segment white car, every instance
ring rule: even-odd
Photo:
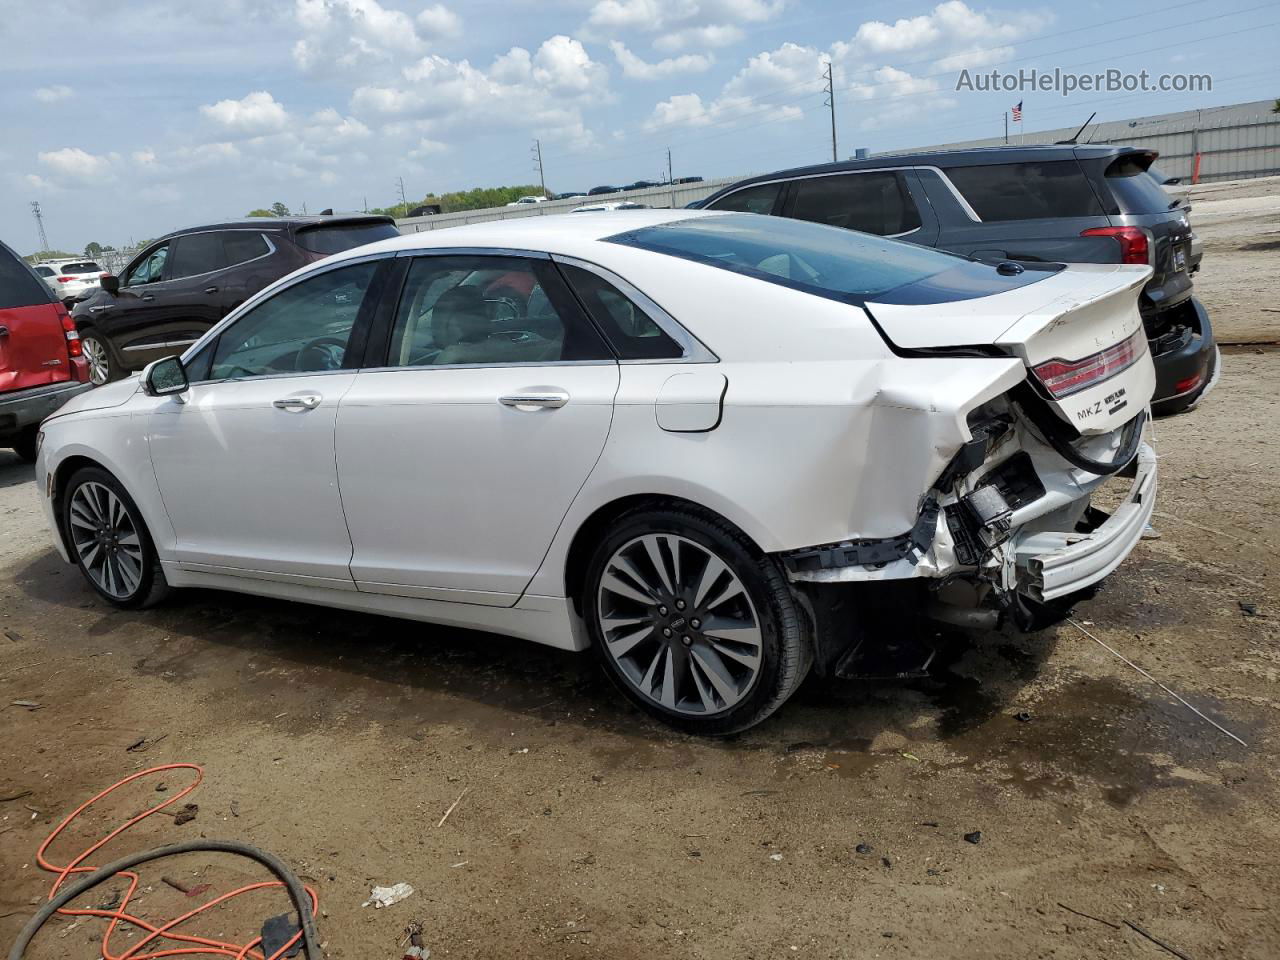
[[[547,198],[543,196],[530,195],[521,197],[514,201],[507,203],[506,206],[510,207],[534,204],[546,202]]]
[[[609,674],[640,707],[689,730],[718,735],[752,726],[781,706],[811,668],[836,673],[862,639],[868,610],[892,596],[902,623],[926,607],[942,618],[979,623],[1008,610],[1021,621],[1098,583],[1134,548],[1155,505],[1156,461],[1142,434],[1155,377],[1136,302],[1149,268],[1118,265],[986,265],[917,246],[822,225],[742,213],[650,210],[486,223],[380,241],[304,267],[252,297],[182,355],[74,399],[43,424],[36,474],[57,551],[112,605],[148,606],[171,587],[219,588],[514,635],[565,649],[593,648]],[[1124,475],[1111,516],[1090,506],[1090,495],[1113,474]]]
[[[100,279],[108,274],[100,265],[93,261],[82,258],[74,259],[44,260],[35,265],[36,271],[59,299],[64,301],[77,298],[100,288]]]

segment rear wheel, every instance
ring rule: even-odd
[[[745,730],[767,718],[791,696],[810,668],[812,647],[807,625],[778,565],[771,558],[759,556],[741,532],[713,515],[697,509],[642,510],[623,516],[596,550],[587,572],[584,605],[596,652],[606,672],[632,702],[669,723],[696,734],[725,735]]]
[[[98,332],[86,332],[81,334],[81,341],[83,353],[89,364],[91,382],[95,385],[100,385],[119,379],[122,374],[122,370],[112,351],[110,344]]]
[[[113,605],[124,608],[150,607],[163,599],[169,589],[160,566],[153,544],[138,508],[115,477],[100,468],[85,468],[74,474],[69,481],[63,503],[63,520],[69,546],[82,573],[97,593]]]

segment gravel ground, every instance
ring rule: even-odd
[[[585,658],[485,635],[210,592],[185,592],[157,611],[126,614],[103,605],[48,547],[29,470],[0,450],[0,799],[0,822],[0,943],[6,946],[49,886],[33,863],[38,844],[68,811],[119,777],[154,764],[190,760],[206,767],[194,822],[154,816],[95,856],[97,862],[157,843],[205,836],[254,842],[288,860],[320,893],[320,932],[331,958],[396,958],[405,924],[419,920],[434,957],[761,957],[1152,958],[1169,955],[1125,925],[1129,920],[1195,959],[1280,957],[1280,826],[1276,821],[1279,716],[1276,557],[1280,536],[1277,437],[1280,353],[1247,346],[1227,352],[1221,386],[1198,410],[1157,424],[1162,471],[1157,540],[1144,541],[1098,597],[1077,609],[1080,622],[1248,743],[1236,743],[1069,625],[1027,636],[1007,630],[961,641],[951,637],[932,680],[914,683],[808,684],[778,718],[732,742],[703,742],[670,733],[621,704]],[[1224,340],[1279,340],[1274,254],[1280,179],[1203,188],[1192,216],[1208,248],[1198,287]],[[153,780],[112,801],[50,855],[60,861],[157,796]],[[38,957],[97,957],[95,924],[56,923],[41,940]],[[245,940],[284,903],[267,897],[219,912],[203,926]],[[217,893],[244,882],[245,869],[193,855],[162,869],[169,877],[201,876]],[[172,917],[193,903],[159,881],[160,868],[143,871],[143,913]],[[361,908],[372,886],[405,881],[416,893],[388,909]],[[185,781],[173,773],[160,778],[171,792]]]

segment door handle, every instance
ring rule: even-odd
[[[217,293],[219,288],[216,286],[210,286],[205,288],[203,292],[206,294],[210,294]]]
[[[273,406],[279,409],[291,412],[303,412],[315,409],[322,402],[322,396],[318,394],[302,394],[273,401]]]
[[[155,298],[153,294],[146,294],[141,297],[142,302],[153,302]]]
[[[498,401],[505,406],[519,409],[528,407],[556,409],[565,406],[570,399],[568,393],[557,391],[545,391],[547,392],[525,393],[500,396]]]

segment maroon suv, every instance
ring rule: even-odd
[[[34,461],[39,423],[77,393],[90,388],[88,366],[76,328],[66,310],[27,263],[0,242],[0,447],[12,447],[23,460]]]

